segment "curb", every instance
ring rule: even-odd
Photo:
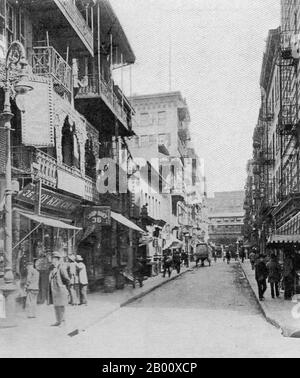
[[[175,280],[188,272],[190,272],[194,270],[196,268],[190,268],[180,273],[175,276],[172,277],[144,291],[131,298],[120,304],[120,308],[126,307],[128,305],[147,295],[152,292],[170,282]]]
[[[170,278],[168,278],[164,281],[140,293],[121,303],[114,309],[92,323],[87,325],[83,328],[81,329],[77,328],[71,331],[66,334],[70,337],[73,337],[78,335],[83,332],[84,332],[89,328],[105,319],[109,316],[130,304],[145,296],[168,283],[177,279],[187,273],[193,271],[197,267],[192,267]]]
[[[241,263],[239,261],[239,264],[241,268],[244,273],[246,279],[248,283],[254,297],[263,315],[269,324],[270,324],[276,328],[281,330],[283,336],[289,337],[287,335],[287,330],[282,327],[276,320],[271,318],[267,315],[265,310],[262,304],[257,297],[256,293],[252,286],[247,274],[243,267]]]

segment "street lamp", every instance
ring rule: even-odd
[[[11,160],[11,120],[14,115],[12,114],[10,100],[10,93],[13,88],[17,96],[18,95],[24,95],[33,89],[27,80],[26,68],[28,65],[26,58],[26,54],[24,46],[18,41],[11,42],[11,44],[7,52],[5,63],[5,69],[6,73],[4,87],[4,108],[2,114],[0,114],[0,120],[3,124],[2,128],[6,131],[6,167],[5,176],[6,180],[5,201],[5,232],[4,255],[4,285],[0,289],[2,291],[5,298],[7,327],[15,325],[11,321],[14,314],[14,305],[15,299],[13,295],[16,289],[12,266],[12,194],[13,196],[12,183]],[[19,70],[20,68],[19,80],[12,85],[10,81],[12,69]]]

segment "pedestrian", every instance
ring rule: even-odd
[[[226,256],[227,264],[230,264],[231,257],[231,253],[229,249],[227,249],[226,252]]]
[[[265,259],[263,255],[259,255],[259,260],[255,266],[255,277],[257,282],[258,288],[259,300],[262,301],[264,300],[264,296],[265,292],[267,289],[267,285],[266,281],[268,276],[268,271],[267,267],[265,263]]]
[[[62,261],[62,255],[58,252],[54,252],[52,256],[52,262],[53,268],[50,274],[49,281],[49,304],[53,304],[54,306],[56,321],[52,326],[61,326],[65,324],[65,309],[68,303],[68,289],[70,282],[70,278],[67,272],[67,270]]]
[[[43,304],[47,301],[48,293],[49,281],[50,265],[51,265],[50,261],[47,256],[44,252],[40,252],[36,263],[36,267],[40,274],[39,287],[38,304]]]
[[[135,261],[133,268],[133,288],[137,287],[136,286],[136,281],[138,281],[140,287],[143,287],[144,273],[144,266],[141,258],[137,258]]]
[[[212,254],[215,264],[217,261],[217,253],[215,249],[214,248]]]
[[[26,299],[26,306],[25,306],[28,318],[36,318],[36,313],[37,301],[39,290],[39,281],[40,275],[37,269],[36,268],[36,261],[35,259],[33,263],[31,262],[27,264],[27,276],[25,288],[26,294],[27,292]]]
[[[186,251],[182,252],[182,255],[181,255],[183,263],[184,263],[184,266],[188,267],[189,265],[188,257],[188,253]]]
[[[170,252],[164,255],[163,262],[163,277],[164,279],[167,271],[168,273],[169,278],[171,277],[171,273],[172,273],[171,269],[173,261],[172,257]]]
[[[226,248],[224,248],[222,247],[223,261],[224,263],[226,260]]]
[[[79,284],[80,300],[80,305],[84,305],[87,306],[88,302],[87,295],[88,283],[88,279],[87,275],[86,266],[83,261],[83,258],[79,255],[77,255],[76,258],[78,277]]]
[[[255,250],[254,252],[253,248],[249,256],[250,261],[252,269],[253,270],[255,269],[256,255]]]
[[[178,275],[179,273],[180,275],[181,267],[181,255],[179,250],[175,250],[173,256],[173,261],[174,267],[176,270]]]
[[[69,299],[70,299],[69,303],[73,306],[79,305],[80,301],[80,293],[79,282],[78,265],[76,260],[76,256],[72,254],[68,258],[69,261],[67,270],[70,278],[69,293]]]
[[[242,263],[244,263],[245,257],[245,251],[243,247],[240,249],[239,256],[240,258]]]
[[[272,253],[270,261],[267,263],[268,275],[268,282],[270,283],[271,289],[271,295],[274,300],[275,298],[275,293],[277,298],[281,297],[280,296],[279,289],[279,284],[281,277],[281,269],[280,265],[277,260],[276,256]]]
[[[293,289],[295,274],[294,266],[292,257],[289,255],[287,255],[284,260],[283,273],[284,294],[284,299],[289,301],[292,297],[293,293]]]

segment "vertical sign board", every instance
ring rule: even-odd
[[[24,96],[17,96],[16,100],[17,106],[21,109],[22,113],[21,117],[22,119],[22,143],[27,146],[46,147],[54,147],[54,132],[53,117],[54,113],[53,96],[53,91],[51,81],[48,79],[38,78],[40,79],[33,79],[29,84],[34,88],[30,93]]]

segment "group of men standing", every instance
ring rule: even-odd
[[[88,305],[87,296],[88,280],[86,267],[81,256],[69,255],[66,262],[63,257],[59,252],[53,252],[51,261],[52,263],[52,268],[49,276],[48,299],[48,304],[53,304],[54,306],[56,321],[52,326],[60,326],[64,324],[65,320],[65,308],[69,303],[73,306],[80,305]],[[27,270],[27,278],[25,288],[27,294],[26,297],[26,307],[28,318],[36,318],[36,309],[39,290],[40,273],[36,266],[37,260],[32,261],[34,262],[28,263]]]
[[[253,250],[249,256],[253,271],[255,269],[255,276],[258,286],[258,292],[260,301],[265,300],[264,295],[267,289],[267,279],[270,284],[271,291],[271,295],[273,299],[280,297],[280,291],[279,287],[281,283],[284,290],[284,299],[289,300],[292,298],[294,285],[294,279],[295,275],[293,261],[290,255],[286,255],[284,261],[283,268],[279,263],[277,258],[275,254],[271,254],[270,258],[268,262],[266,261],[267,257],[261,254],[257,255]]]

